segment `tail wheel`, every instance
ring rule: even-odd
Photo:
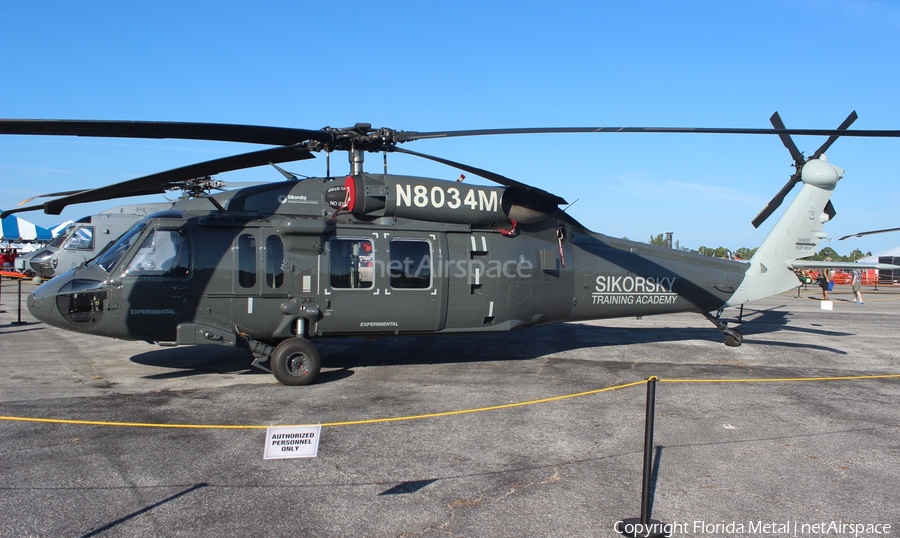
[[[726,332],[725,338],[725,342],[726,346],[732,347],[736,347],[741,346],[743,338],[742,333],[735,329],[730,329],[728,334]]]
[[[289,386],[302,386],[312,383],[320,371],[321,365],[321,358],[316,346],[306,339],[295,337],[283,341],[276,346],[270,360],[270,365],[273,375],[281,384]]]

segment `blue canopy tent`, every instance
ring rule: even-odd
[[[11,215],[2,219],[2,237],[0,237],[0,241],[4,242],[23,241],[50,241],[52,238],[52,233],[48,230],[32,223],[19,218],[14,215]]]

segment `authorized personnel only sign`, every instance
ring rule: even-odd
[[[271,427],[267,429],[264,459],[278,459],[293,458],[316,457],[321,433],[321,424],[312,426],[293,426]]]

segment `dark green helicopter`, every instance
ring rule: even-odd
[[[24,134],[193,139],[269,144],[274,148],[196,164],[92,190],[74,191],[40,205],[17,209],[59,214],[66,205],[182,189],[187,193],[170,208],[145,217],[95,259],[38,287],[28,298],[28,308],[36,318],[60,328],[102,336],[164,344],[239,346],[252,352],[254,365],[271,371],[283,385],[311,384],[322,364],[314,339],[323,337],[497,332],[568,321],[687,312],[700,312],[723,332],[727,346],[740,346],[743,335],[718,318],[724,308],[792,289],[799,284],[793,269],[815,266],[797,260],[813,254],[834,211],[829,199],[844,171],[826,161],[824,153],[839,136],[900,136],[898,131],[847,131],[855,112],[836,130],[785,129],[776,112],[772,129],[666,128],[538,128],[429,132],[404,132],[362,124],[349,128],[300,129],[220,124],[55,120],[0,120],[0,134]],[[755,227],[769,217],[797,182],[804,185],[749,263],[726,260],[610,237],[589,231],[561,209],[562,197],[473,166],[399,148],[400,143],[423,139],[481,135],[630,132],[778,134],[793,155],[797,172],[755,220]],[[233,170],[311,158],[322,152],[348,151],[351,171],[345,176],[313,178],[299,180],[282,170],[289,180],[207,195],[211,175]],[[430,159],[494,181],[498,188],[421,177],[366,173],[363,168],[365,152],[399,152]],[[830,136],[808,160],[792,143],[790,134]]]

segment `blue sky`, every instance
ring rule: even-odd
[[[236,123],[312,128],[362,123],[416,131],[513,127],[624,126],[769,127],[768,117],[778,110],[789,128],[834,128],[854,109],[860,116],[853,129],[900,129],[898,82],[900,68],[900,7],[895,2],[855,0],[561,2],[421,1],[389,2],[217,2],[0,2],[0,118],[160,120]],[[569,212],[589,228],[614,236],[647,241],[651,235],[671,231],[683,247],[758,246],[776,217],[756,231],[749,222],[792,174],[790,155],[776,137],[728,135],[583,134],[579,135],[528,135],[420,141],[405,147],[484,168],[576,200]],[[261,147],[197,141],[0,136],[0,208],[42,193],[94,187]],[[834,248],[844,255],[856,248],[877,253],[900,244],[900,232],[837,242],[838,237],[859,231],[900,226],[900,179],[894,165],[900,140],[842,138],[833,145],[827,158],[847,172],[832,199],[839,215],[825,227]],[[413,157],[392,154],[389,172],[455,179],[459,171]],[[121,204],[126,201],[70,207],[61,217],[32,213],[19,215],[45,227]],[[268,167],[220,175],[224,181],[278,181],[282,176]],[[323,175],[325,156],[283,166],[301,175]],[[811,154],[824,140],[814,137],[795,137],[799,149]],[[381,171],[381,156],[368,155],[367,170]],[[333,157],[332,172],[348,171],[344,157]]]

